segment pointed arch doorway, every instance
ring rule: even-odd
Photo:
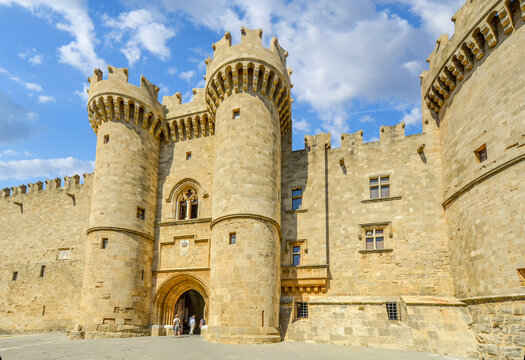
[[[195,334],[199,333],[198,325],[201,318],[208,320],[208,302],[209,292],[207,287],[201,279],[191,274],[179,274],[171,277],[163,282],[157,291],[154,302],[153,315],[152,324],[163,326],[170,326],[176,313],[183,322],[183,329],[186,334],[189,330],[188,321],[190,316],[195,315],[196,321]]]

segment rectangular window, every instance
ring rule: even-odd
[[[140,220],[145,220],[145,209],[140,207],[137,207],[137,218],[142,219]]]
[[[44,277],[45,269],[45,265],[42,265],[40,271],[40,276],[41,278]]]
[[[395,302],[386,302],[386,308],[389,321],[390,320],[400,320],[399,317],[398,304]]]
[[[292,249],[293,266],[299,266],[301,262],[301,258],[300,260],[301,254],[301,246],[293,246]]]
[[[240,118],[240,109],[234,109],[233,112],[233,119],[237,119]]]
[[[365,248],[368,250],[380,249],[384,249],[384,228],[368,228],[366,229],[365,230]]]
[[[141,279],[143,282],[144,278],[144,270],[142,270]]]
[[[390,191],[389,176],[380,176],[376,177],[369,178],[370,194],[370,199],[385,198],[390,197]]]
[[[229,244],[236,244],[236,233],[230,233],[229,236]]]
[[[70,249],[59,249],[58,252],[58,259],[61,260],[65,260],[70,258]]]
[[[108,245],[108,238],[102,238],[101,247],[101,249],[106,249]]]
[[[104,135],[103,142],[105,144],[109,142],[109,135]]]
[[[12,281],[16,281],[18,277],[18,273],[16,270],[14,273],[13,271],[12,280]]]
[[[483,145],[474,151],[475,154],[479,162],[483,162],[483,161],[487,160],[487,153],[486,144]]]
[[[296,305],[296,318],[299,319],[304,319],[308,318],[308,303],[306,302],[297,302]]]
[[[302,208],[302,189],[293,189],[292,192],[292,210],[298,210]]]
[[[198,216],[198,200],[196,199],[192,201],[191,202],[191,213],[190,215],[191,219],[196,219]]]
[[[182,220],[186,219],[187,203],[186,201],[180,201],[179,206],[179,220]]]
[[[191,152],[186,152],[186,160],[191,160],[191,156],[192,156]]]

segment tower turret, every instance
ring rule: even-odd
[[[209,340],[221,342],[257,343],[279,341],[278,322],[280,291],[280,245],[281,143],[281,139],[290,128],[290,83],[286,60],[287,52],[281,48],[276,38],[271,40],[271,50],[262,46],[262,30],[250,30],[242,28],[241,44],[232,46],[229,32],[213,46],[215,58],[207,60],[206,90],[205,94],[210,113],[215,119],[215,140],[214,189],[221,189],[213,193],[210,279],[211,289],[209,327],[205,335]]]
[[[101,336],[125,336],[147,334],[150,317],[151,279],[151,270],[158,175],[159,139],[166,132],[163,107],[157,100],[158,88],[142,77],[140,88],[128,83],[128,69],[108,66],[109,74],[107,81],[102,79],[102,73],[98,68],[90,79],[88,106],[89,120],[98,137],[89,226],[87,240],[85,270],[79,323],[83,325],[86,337]]]

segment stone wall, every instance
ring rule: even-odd
[[[468,310],[472,318],[473,324],[472,329],[479,344],[479,350],[482,359],[490,360],[495,359],[524,360],[525,354],[525,296],[511,298],[497,297],[496,296],[488,299],[474,299],[470,300]]]
[[[333,297],[310,297],[308,301],[308,319],[297,318],[292,298],[283,298],[281,304],[281,329],[287,329],[282,334],[285,341],[313,341],[321,343],[327,343],[420,351],[425,351],[448,355],[478,358],[475,340],[469,328],[470,317],[465,305],[451,299],[424,299],[412,297],[397,299],[391,298],[386,300],[391,301],[398,300],[400,307],[400,320],[389,320],[386,309],[385,299],[380,297],[352,297],[337,296]]]
[[[74,327],[80,303],[84,270],[86,238],[86,231],[88,227],[92,184],[92,175],[84,176],[84,184],[78,184],[78,177],[66,178],[64,186],[60,188],[60,179],[46,180],[46,188],[42,191],[42,183],[30,184],[27,193],[22,193],[22,187],[18,187],[11,196],[0,198],[0,228],[2,232],[0,236],[0,264],[0,279],[0,332],[65,331]],[[69,259],[59,259],[59,250],[69,250]],[[19,272],[16,281],[12,281],[14,272]],[[40,276],[42,266],[45,266],[43,277]]]
[[[447,165],[443,168],[444,196],[449,236],[451,240],[452,266],[456,282],[456,290],[459,297],[466,297],[525,292],[525,288],[519,284],[518,268],[525,268],[525,258],[515,255],[525,253],[525,244],[518,234],[525,232],[525,224],[523,220],[525,192],[520,180],[523,169],[525,125],[525,107],[522,99],[525,95],[523,78],[516,75],[525,73],[525,65],[522,61],[525,51],[522,45],[525,41],[525,28],[521,19],[516,17],[515,30],[507,36],[499,26],[499,44],[491,49],[487,46],[485,56],[476,62],[472,71],[440,113],[440,133],[442,148],[442,162]],[[480,162],[473,151],[486,144],[487,160]]]
[[[330,150],[330,134],[323,134],[307,138],[307,149],[284,155],[283,184],[283,234],[282,265],[291,265],[291,244],[301,243],[301,265],[308,266],[329,264],[329,280],[327,295],[424,295],[453,296],[452,280],[449,271],[450,261],[442,207],[440,203],[442,185],[440,175],[441,162],[436,131],[429,129],[426,133],[404,137],[404,123],[393,127],[382,126],[380,142],[363,143],[362,132],[342,135],[342,144],[340,148]],[[366,250],[363,228],[381,223],[385,230],[384,249]],[[389,175],[390,187],[390,197],[370,199],[370,177]],[[302,210],[291,211],[291,190],[298,187],[303,189]]]

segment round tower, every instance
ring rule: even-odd
[[[445,34],[438,41],[438,45],[429,58],[431,71],[423,74],[422,94],[427,106],[426,116],[438,125],[442,152],[444,193],[443,200],[451,248],[452,271],[456,281],[457,297],[466,299],[493,296],[525,295],[525,263],[525,243],[522,235],[525,231],[523,174],[525,170],[524,158],[525,108],[522,101],[525,84],[525,46],[525,1],[509,0],[468,1],[453,17],[456,32],[450,40]]]
[[[163,107],[157,100],[158,88],[142,77],[140,88],[128,83],[128,70],[108,66],[109,75],[107,80],[102,80],[102,73],[98,68],[90,79],[88,106],[89,120],[97,136],[97,149],[91,202],[90,225],[87,233],[86,261],[79,323],[86,337],[101,336],[126,336],[147,335],[151,309],[151,271],[157,191],[160,134],[164,131]]]
[[[242,38],[240,44],[232,46],[229,32],[213,46],[215,58],[207,60],[206,100],[211,114],[215,121],[215,153],[213,194],[210,277],[210,316],[205,337],[212,341],[231,343],[258,343],[281,341],[278,329],[280,290],[280,248],[281,138],[290,128],[290,82],[286,62],[287,52],[282,49],[274,37],[271,42],[271,49],[262,47],[262,30],[241,29]]]
[[[437,125],[440,140],[444,191],[442,204],[445,211],[451,256],[451,269],[455,282],[456,296],[467,304],[473,323],[472,329],[482,345],[479,349],[481,357],[487,358],[495,354],[505,354],[514,349],[513,358],[522,359],[525,354],[519,342],[509,340],[520,332],[515,324],[523,324],[523,312],[519,312],[519,306],[523,306],[525,295],[525,245],[523,234],[525,230],[525,188],[523,184],[525,169],[525,107],[522,102],[525,85],[525,25],[525,0],[474,0],[466,3],[454,16],[455,34],[450,40],[446,34],[440,37],[436,48],[429,58],[430,70],[422,74],[422,95],[424,100],[423,115],[431,125]],[[498,334],[507,334],[507,340],[502,341]]]

